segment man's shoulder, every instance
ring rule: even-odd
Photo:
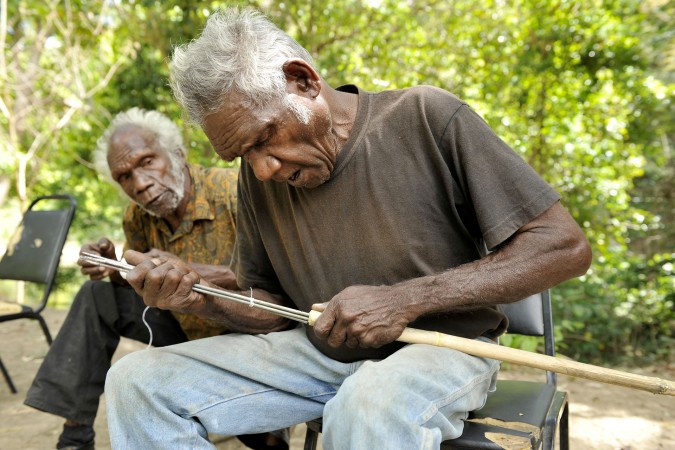
[[[444,115],[448,113],[452,114],[466,103],[456,95],[444,89],[435,86],[427,85],[417,85],[419,86],[384,91],[374,94],[374,102],[379,104],[375,110],[391,107],[396,110],[401,108],[408,109],[420,110],[428,113],[433,111],[438,112],[442,111]]]
[[[402,124],[423,126],[423,123],[438,131],[443,130],[461,108],[466,105],[459,97],[444,89],[428,85],[421,85],[402,89],[383,91],[379,93],[372,94],[370,109],[375,120],[385,123],[394,124],[398,127]]]
[[[195,178],[195,189],[199,190],[198,195],[210,202],[223,203],[231,203],[236,196],[237,192],[237,185],[239,169],[234,167],[225,168],[221,167],[206,167],[191,165],[191,169]]]
[[[236,184],[238,176],[239,169],[235,167],[205,167],[195,164],[191,164],[191,170],[196,179],[198,178],[209,187],[216,187],[224,185],[228,185],[232,183]]]
[[[464,103],[458,96],[445,89],[436,86],[428,85],[419,85],[411,87],[381,91],[376,95],[387,97],[396,97],[412,99],[439,99],[445,101],[449,101],[456,102],[460,104]]]

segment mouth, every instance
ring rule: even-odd
[[[162,195],[161,194],[157,196],[145,203],[143,206],[147,208],[148,207],[152,205],[158,201]]]
[[[143,207],[147,209],[151,208],[156,207],[161,204],[162,200],[167,192],[161,192],[161,193],[157,195],[144,204],[143,203]]]

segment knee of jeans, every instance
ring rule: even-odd
[[[357,373],[347,378],[338,391],[334,398],[325,405],[324,416],[336,414],[353,422],[361,422],[362,427],[368,423],[378,423],[375,418],[390,414],[400,408],[400,398],[392,391],[398,382],[392,378],[392,373],[385,374],[373,366],[369,367],[370,362],[361,367]]]
[[[146,392],[156,385],[156,380],[162,379],[162,371],[165,366],[161,361],[156,361],[162,359],[161,355],[156,352],[149,350],[143,350],[126,355],[112,365],[107,374],[105,384],[105,392],[107,401],[112,401],[123,398],[129,395],[134,396],[141,390]]]

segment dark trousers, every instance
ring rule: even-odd
[[[88,281],[81,287],[59,332],[42,363],[25,400],[26,405],[87,425],[93,426],[111,359],[122,337],[148,343],[150,335],[142,320],[145,304],[131,287],[122,287],[106,281]],[[152,345],[159,347],[184,342],[188,339],[171,312],[153,308],[147,311],[145,318],[152,329],[153,337]]]

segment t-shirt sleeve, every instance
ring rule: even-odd
[[[487,248],[491,250],[506,240],[520,228],[544,212],[560,199],[560,195],[535,172],[522,158],[497,136],[485,121],[468,106],[462,105],[452,117],[443,135],[441,145],[447,153],[452,172],[464,195],[470,202]]]

